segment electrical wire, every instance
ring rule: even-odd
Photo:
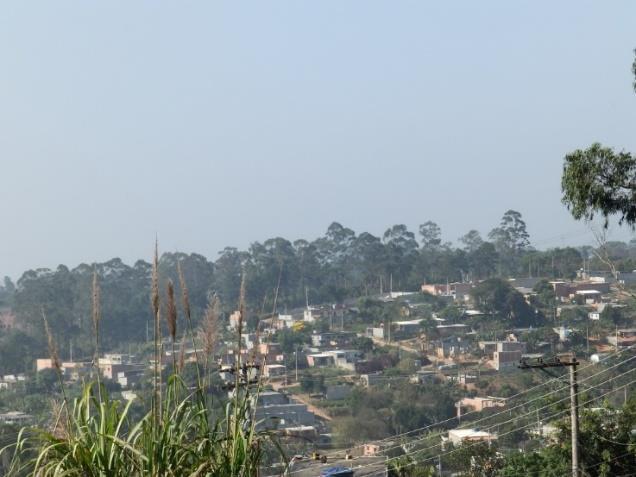
[[[421,464],[428,461],[451,454],[461,449],[465,449],[476,445],[480,442],[474,442],[476,443],[462,445],[462,446],[440,454],[437,456],[427,458],[421,461],[415,461],[405,464],[406,467],[416,464]],[[419,449],[411,452],[407,452],[400,456],[387,459],[387,462],[409,455],[410,455],[427,450],[438,446],[432,446],[434,447],[423,449]],[[602,394],[587,401],[579,405],[583,406],[588,404],[616,391],[618,391],[615,389]],[[529,424],[498,435],[498,438],[529,427],[535,424],[531,423]],[[570,412],[570,409],[565,409],[554,414],[543,420],[550,420],[565,413]],[[636,382],[636,379],[619,387],[618,389],[628,386]],[[364,468],[365,466],[358,466],[357,469]],[[577,394],[581,394],[580,390]]]
[[[567,397],[537,409],[505,421],[486,427],[486,429],[490,429],[510,423],[527,416],[533,415],[539,411],[553,406],[559,403],[571,399],[568,395]],[[622,373],[594,386],[595,389],[602,385],[619,378],[635,370],[636,368],[634,368]],[[444,444],[441,442],[425,448],[407,452],[401,456],[433,449]],[[428,435],[421,438],[411,440],[410,443],[412,444],[428,438],[435,437],[442,434],[440,431],[439,433]],[[536,424],[534,422],[530,424],[499,435],[500,437]],[[401,448],[408,443],[394,446],[383,450],[385,452],[394,449]],[[589,402],[616,391],[611,390],[593,399],[587,402]],[[607,371],[612,368],[608,368],[587,378],[588,380],[602,373]],[[612,366],[615,367],[624,363],[636,357],[636,356]],[[624,387],[636,382],[635,380],[620,387]],[[578,391],[577,394],[578,395],[585,391]],[[501,414],[511,411],[509,410],[497,414]],[[290,472],[289,475],[293,474],[295,472]],[[560,414],[568,410],[557,413]],[[352,460],[357,460],[355,456]],[[545,396],[553,393],[547,393]],[[476,423],[469,423],[473,425]],[[494,415],[487,418],[496,416]],[[551,416],[550,419],[555,416]]]

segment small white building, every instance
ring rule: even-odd
[[[303,321],[307,322],[312,323],[316,321],[317,316],[315,316],[311,307],[309,307],[304,310],[303,315]]]
[[[366,330],[366,336],[369,338],[384,339],[385,332],[384,327],[367,327]]]
[[[480,431],[473,429],[454,429],[449,431],[447,440],[451,442],[455,447],[465,443],[482,442],[490,442],[497,439],[497,435],[484,431]]]
[[[29,422],[33,420],[33,416],[20,411],[12,411],[0,414],[0,423],[7,424],[17,424],[24,425]]]
[[[601,302],[602,296],[601,292],[597,290],[578,290],[574,293],[578,297],[582,297],[585,304],[593,304]]]
[[[266,364],[264,367],[264,377],[273,378],[285,376],[287,370],[286,366],[279,364]]]

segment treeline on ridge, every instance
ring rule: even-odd
[[[227,246],[213,262],[200,254],[165,253],[160,257],[159,272],[163,282],[170,278],[177,283],[176,266],[180,261],[188,285],[195,316],[200,316],[211,294],[217,293],[227,314],[237,305],[242,272],[247,276],[247,302],[252,314],[262,314],[274,311],[274,299],[278,311],[304,305],[307,297],[311,303],[338,303],[347,298],[373,295],[390,290],[418,290],[422,282],[435,283],[486,279],[491,277],[532,276],[571,278],[581,267],[584,259],[594,259],[589,247],[577,248],[569,247],[538,251],[531,246],[525,223],[518,212],[507,211],[499,224],[484,240],[474,229],[460,238],[458,248],[442,241],[440,228],[430,221],[419,226],[418,237],[404,225],[393,225],[380,238],[365,231],[359,234],[335,221],[330,225],[325,235],[313,241],[300,240],[292,241],[278,237],[254,243],[245,251]],[[61,264],[56,270],[40,269],[26,271],[15,285],[8,279],[0,290],[0,299],[10,304],[16,317],[18,337],[3,336],[3,348],[11,357],[32,356],[25,350],[43,346],[42,314],[43,310],[65,351],[73,344],[79,357],[91,332],[91,287],[93,270],[97,270],[102,290],[103,327],[102,338],[105,348],[144,341],[153,321],[149,303],[151,264],[140,259],[132,267],[116,258],[104,263],[82,264],[72,270]],[[636,248],[620,243],[610,243],[614,257],[623,268],[636,268]],[[11,368],[23,369],[28,365],[13,359]],[[604,267],[598,260],[591,266]]]

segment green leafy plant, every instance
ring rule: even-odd
[[[248,477],[257,475],[267,450],[275,449],[284,471],[288,464],[274,433],[258,430],[254,412],[261,384],[242,381],[240,377],[241,362],[235,363],[236,373],[235,391],[225,408],[225,414],[220,417],[213,416],[207,390],[210,384],[199,375],[194,389],[188,387],[180,375],[182,368],[173,359],[173,373],[162,386],[159,369],[162,355],[159,320],[161,307],[158,292],[158,258],[156,253],[152,281],[151,302],[155,318],[155,327],[152,406],[146,414],[136,421],[130,416],[131,400],[127,404],[111,399],[97,372],[95,380],[84,385],[82,394],[71,401],[65,393],[49,429],[23,428],[14,442],[3,449],[1,453],[12,456],[7,475],[47,477],[76,476],[88,477],[185,476]],[[97,358],[99,343],[99,289],[96,277],[93,282],[95,353]],[[176,313],[173,290],[168,290],[168,326],[173,344],[176,334]],[[197,347],[191,321],[187,290],[181,273],[180,281],[189,334],[196,351]],[[44,317],[53,364],[63,389],[62,373],[53,338]],[[239,313],[244,313],[245,282],[243,280]],[[199,365],[199,353],[195,353],[197,369]],[[237,354],[240,360],[240,340],[236,340],[239,347]],[[204,367],[209,367],[208,356]]]

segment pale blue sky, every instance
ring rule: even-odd
[[[212,257],[225,245],[243,246],[273,236],[315,239],[334,219],[356,230],[380,234],[390,224],[405,223],[414,229],[428,219],[440,223],[446,240],[454,240],[473,227],[487,234],[509,207],[521,211],[539,247],[591,241],[584,225],[573,221],[560,203],[559,183],[563,154],[596,141],[636,152],[636,98],[631,89],[630,67],[636,42],[636,2],[530,1],[437,2],[411,1],[280,1],[272,2],[153,1],[57,2],[5,2],[0,8],[0,168],[2,233],[0,272],[16,278],[26,268],[103,260],[117,255],[128,261],[150,257],[156,232],[164,250],[196,251]]]

